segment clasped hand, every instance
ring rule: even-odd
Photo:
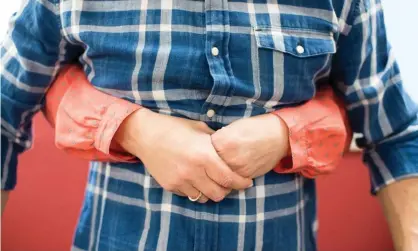
[[[189,120],[155,113],[146,109],[140,109],[125,120],[116,133],[115,140],[127,151],[141,159],[148,171],[163,188],[179,195],[195,198],[202,194],[198,202],[205,203],[209,199],[218,202],[224,199],[227,194],[233,189],[242,190],[252,186],[252,178],[263,175],[273,169],[278,162],[285,156],[289,148],[287,127],[283,121],[274,115],[268,114],[238,120],[215,132],[203,122]]]

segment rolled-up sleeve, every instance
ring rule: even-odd
[[[72,155],[89,160],[129,162],[139,161],[136,157],[122,150],[111,142],[118,128],[127,117],[135,111],[141,108],[140,106],[119,98],[111,96],[98,90],[91,85],[81,67],[76,65],[73,65],[62,70],[52,85],[46,96],[46,105],[44,111],[46,118],[55,129],[55,143],[58,148]]]
[[[418,107],[404,89],[401,75],[392,50],[387,40],[382,3],[378,0],[357,0],[352,3],[350,13],[340,23],[344,24],[338,42],[338,50],[333,61],[331,76],[336,88],[344,95],[352,130],[364,136],[357,142],[360,147],[365,148],[364,160],[370,169],[372,192],[376,193],[383,187],[404,178],[411,177],[418,177],[418,124],[417,115]],[[409,33],[405,33],[406,40]]]
[[[61,34],[61,27],[59,16],[59,5],[55,1],[39,0],[37,1],[25,1],[19,11],[11,17],[9,30],[1,45],[1,61],[0,68],[1,90],[1,190],[10,190],[15,187],[17,178],[16,173],[18,154],[30,148],[32,142],[31,127],[33,115],[41,109],[45,93],[56,74],[59,70],[61,65],[70,60],[74,59],[77,55],[70,53],[77,50],[67,43]]]
[[[330,86],[325,86],[318,90],[316,97],[304,104],[299,106],[281,109],[273,113],[284,120],[289,130],[289,143],[290,147],[289,156],[284,158],[274,169],[277,173],[299,173],[308,178],[315,178],[316,176],[329,173],[335,169],[341,161],[344,152],[351,141],[352,135],[344,108],[343,103],[337,98]]]

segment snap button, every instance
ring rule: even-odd
[[[298,53],[299,54],[303,54],[304,52],[305,51],[303,46],[299,45],[296,47],[297,54]]]
[[[207,111],[206,115],[210,118],[211,118],[215,115],[215,111],[211,109]]]
[[[218,56],[219,54],[219,49],[217,47],[213,47],[211,50],[212,55],[214,56]]]

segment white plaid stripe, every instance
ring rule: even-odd
[[[94,240],[95,242],[96,228],[95,230],[97,217],[96,218],[97,212],[97,206],[99,198],[100,197],[98,196],[103,194],[103,190],[101,189],[100,176],[97,172],[96,174],[96,178],[95,182],[98,186],[94,187],[93,196],[94,194],[93,203],[93,210],[91,220],[91,227],[89,235],[88,250],[93,250]],[[101,163],[96,163],[91,166],[91,171],[89,172],[93,173],[98,170],[102,171],[101,170],[103,164]]]
[[[284,82],[285,82],[283,78],[285,74],[284,67],[284,59],[283,54],[275,53],[273,56],[273,64],[274,68],[273,71],[278,74],[274,75],[274,85],[273,95],[267,104],[272,104],[271,107],[275,106],[275,100],[281,100],[283,94],[284,88]],[[278,5],[271,4],[266,7],[268,7],[268,12],[270,17],[270,21],[273,25],[275,22],[273,18],[275,16],[280,16],[281,8],[280,10]],[[279,33],[273,36],[273,41],[276,45],[279,44],[283,44],[284,40],[283,36]],[[278,27],[281,26],[280,22],[277,23]]]
[[[246,216],[246,209],[245,192],[247,191],[239,191],[238,193],[239,201],[240,199],[239,206],[239,220],[237,244],[237,251],[241,251],[244,250],[245,246],[244,241],[245,243],[245,236]]]
[[[145,245],[150,226],[151,215],[150,214],[150,206],[148,202],[149,200],[149,194],[151,186],[151,176],[149,175],[143,175],[144,189],[145,189],[144,198],[146,202],[145,204],[145,208],[147,209],[145,216],[145,218],[143,230],[140,239],[138,247],[138,251],[140,250],[144,250],[145,249]]]
[[[266,195],[265,186],[265,181],[264,177],[260,177],[260,178],[256,180],[256,184],[255,188],[256,190],[256,201],[257,215],[256,219],[257,223],[256,228],[256,250],[262,250],[263,248],[263,244],[262,246],[263,240],[264,231],[265,209],[265,199]],[[297,207],[296,210],[298,210]]]
[[[153,83],[153,96],[156,100],[161,99],[166,100],[164,90],[164,78],[168,61],[169,54],[171,50],[171,26],[172,12],[173,4],[172,0],[163,0],[158,8],[161,9],[161,24],[166,24],[161,26],[160,44],[164,45],[166,46],[159,46],[157,54],[156,63],[152,78]],[[169,236],[171,209],[172,197],[172,193],[164,191],[162,196],[161,213],[162,211],[161,220],[161,225],[156,250],[167,250],[168,246],[168,240]],[[158,102],[158,108],[169,111],[169,105],[165,102]],[[169,32],[162,33],[167,30]],[[158,95],[159,92],[163,95]]]
[[[147,208],[146,203],[152,212],[162,212],[181,215],[191,219],[197,219],[214,222],[227,223],[238,223],[242,217],[241,215],[233,215],[229,214],[223,215],[216,215],[212,213],[199,212],[200,216],[197,216],[195,211],[185,208],[177,206],[172,204],[150,203],[140,199],[129,197],[111,192],[107,192],[107,200],[131,206],[134,206],[142,208]],[[292,215],[303,210],[306,204],[306,200],[303,200],[291,207],[279,209],[272,211],[246,215],[246,223],[250,223],[274,219],[280,217]],[[89,184],[87,187],[88,194],[89,193],[101,196],[104,192],[100,186]]]
[[[105,177],[104,181],[101,207],[100,216],[98,217],[99,221],[98,231],[97,229],[98,236],[97,239],[99,240],[101,239],[100,236],[102,228],[103,222],[105,219],[105,211],[107,199],[107,191],[110,174],[110,170],[111,168],[109,164],[105,164],[107,165],[104,165],[105,171]],[[100,250],[99,249],[99,245],[97,241],[96,243],[96,251]]]

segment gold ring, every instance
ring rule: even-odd
[[[199,195],[195,198],[193,198],[189,196],[188,197],[190,201],[195,202],[199,200],[202,196],[202,192],[199,192]]]

